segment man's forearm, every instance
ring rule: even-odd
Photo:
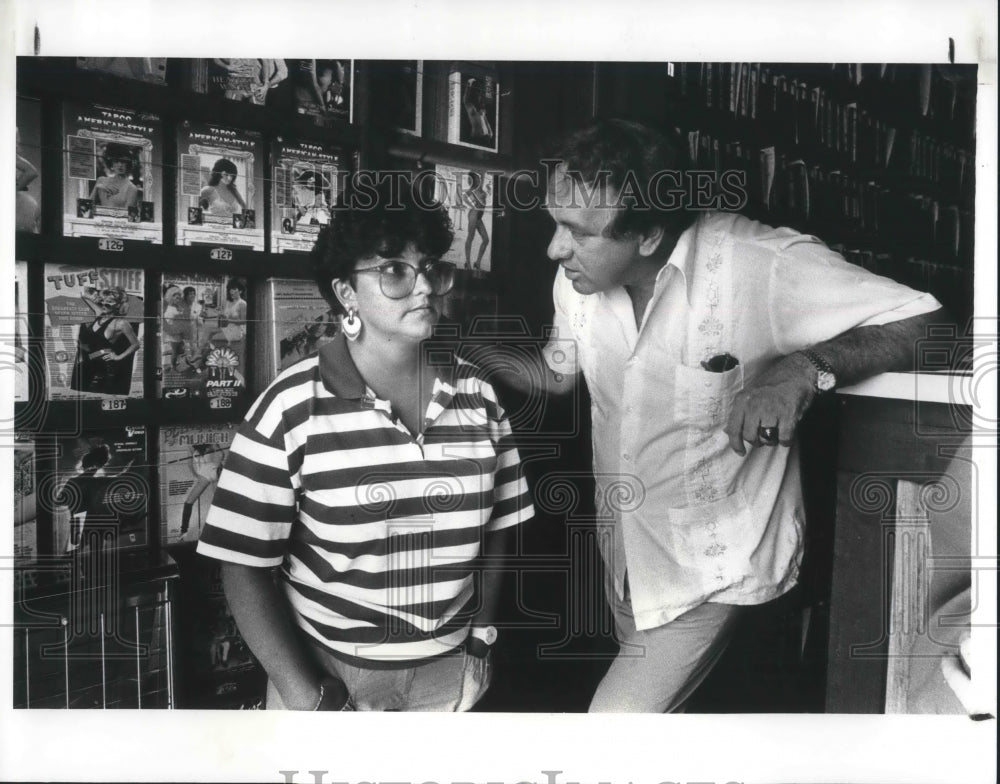
[[[529,352],[516,347],[501,345],[484,345],[469,353],[467,358],[481,369],[491,383],[497,383],[527,395],[532,395],[540,392],[551,395],[561,395],[570,392],[576,384],[577,374],[573,373],[565,374],[554,371],[548,366],[541,352]]]
[[[832,339],[815,345],[811,349],[829,362],[834,369],[839,387],[857,383],[880,373],[895,371],[906,371],[915,369],[914,355],[918,341],[926,336],[928,327],[942,320],[943,312],[939,310],[884,325],[859,327]]]

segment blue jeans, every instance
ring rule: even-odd
[[[343,680],[359,711],[419,711],[460,712],[469,710],[485,693],[490,685],[492,670],[491,657],[477,658],[461,651],[418,666],[402,669],[368,669],[346,664],[330,654],[316,649],[317,658],[327,673]],[[281,710],[286,708],[272,682],[268,682],[266,706],[268,710]]]

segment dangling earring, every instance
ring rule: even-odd
[[[354,307],[350,307],[347,316],[341,320],[341,326],[346,338],[352,342],[357,340],[361,333],[363,325],[359,315]]]

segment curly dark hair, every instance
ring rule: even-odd
[[[126,145],[116,142],[108,142],[105,146],[102,156],[106,166],[110,167],[114,161],[120,160],[126,163],[128,172],[131,172],[133,165],[133,154],[131,149]]]
[[[406,182],[384,180],[376,184],[369,183],[355,191],[340,194],[329,224],[323,227],[310,255],[314,279],[320,292],[337,315],[343,313],[343,309],[333,290],[332,281],[350,277],[358,262],[378,255],[386,258],[400,255],[410,243],[427,257],[442,257],[449,249],[455,236],[447,211],[440,203],[424,198],[418,187]]]
[[[656,176],[662,172],[676,172],[681,178],[692,166],[684,143],[679,137],[669,136],[639,123],[620,119],[607,119],[598,121],[565,138],[548,157],[565,164],[569,176],[578,183],[591,187],[597,182],[600,173],[607,172],[607,185],[614,190],[620,189],[627,180],[642,189],[670,187],[675,184],[665,179],[658,186]],[[650,229],[662,227],[669,235],[678,236],[694,222],[697,214],[685,208],[665,210],[655,208],[656,200],[645,197],[647,204],[641,206],[624,199],[623,209],[605,231],[610,238],[618,238],[634,233],[644,233]]]
[[[219,184],[223,173],[229,174],[235,178],[238,174],[237,166],[233,162],[226,158],[220,158],[215,163],[212,168],[209,181],[209,186],[215,186]]]

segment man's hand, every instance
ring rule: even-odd
[[[815,383],[816,370],[805,356],[797,353],[779,359],[759,374],[735,396],[724,432],[728,435],[731,447],[737,454],[746,455],[745,441],[755,446],[780,444],[786,446],[791,445],[798,424],[816,394]],[[760,427],[775,428],[776,440],[762,441],[759,432]]]

